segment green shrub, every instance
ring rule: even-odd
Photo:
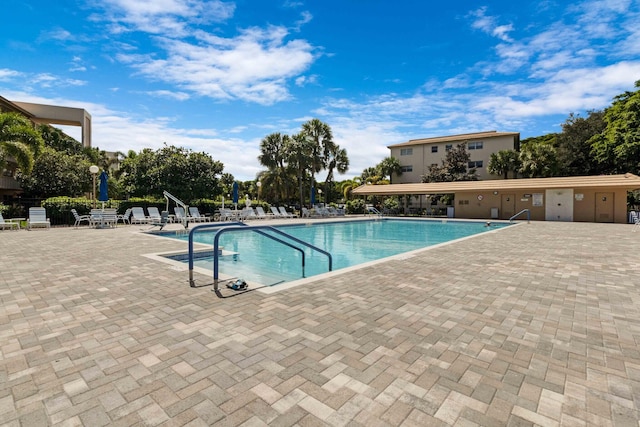
[[[356,200],[347,201],[346,206],[346,210],[347,214],[364,214],[365,212],[365,204],[364,200],[360,199],[354,199]]]

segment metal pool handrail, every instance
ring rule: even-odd
[[[514,219],[522,214],[526,212],[527,216],[527,222],[530,223],[530,210],[528,209],[523,209],[523,210],[509,218],[509,222],[511,223],[513,219]]]
[[[217,286],[218,280],[219,237],[223,232],[238,231],[252,231],[292,248],[301,252],[302,256],[302,262],[303,276],[304,278],[305,256],[304,251],[298,247],[275,236],[271,235],[261,230],[268,230],[281,235],[296,242],[319,252],[327,256],[329,261],[329,271],[332,271],[332,255],[326,251],[288,234],[274,227],[265,225],[259,226],[249,226],[241,222],[230,222],[222,224],[205,224],[199,225],[191,229],[188,242],[189,250],[189,281],[191,287],[195,287],[195,282],[193,278],[193,234],[197,231],[206,228],[215,228],[228,227],[218,231],[214,237],[214,285]]]

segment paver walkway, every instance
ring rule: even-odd
[[[638,425],[640,413],[640,234],[622,224],[530,223],[481,236],[268,295],[258,291],[220,300],[208,287],[189,288],[186,273],[140,255],[183,248],[183,243],[139,234],[140,225],[106,230],[68,228],[0,233],[0,424],[11,426],[119,426],[298,425],[363,426]]]

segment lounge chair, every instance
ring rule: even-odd
[[[124,223],[122,224],[130,224],[130,219],[132,211],[132,210],[133,209],[129,208],[123,213],[125,214],[121,214],[117,215],[116,222],[121,221]]]
[[[183,223],[183,221],[187,221],[191,218],[188,218],[183,207],[179,206],[175,206],[174,208],[175,218],[176,222]]]
[[[159,222],[161,219],[161,215],[158,208],[153,206],[149,206],[151,207],[147,207],[148,214],[147,218],[149,223],[154,222]]]
[[[71,209],[71,211],[73,215],[75,220],[74,227],[77,228],[81,223],[86,221],[88,226],[90,223],[90,215],[79,215],[76,209]]]
[[[234,214],[232,210],[227,208],[220,208],[219,213],[219,220],[222,221],[230,221],[234,219]]]
[[[47,217],[45,208],[39,207],[30,207],[29,210],[29,217],[27,220],[27,229],[29,230],[36,227],[44,227],[48,229],[50,228],[50,221]]]
[[[189,207],[189,212],[191,219],[195,222],[206,222],[210,221],[210,217],[204,216],[206,215],[201,215],[197,206],[193,206]]]
[[[1,213],[0,214],[0,229],[12,229],[19,230],[20,226],[19,222],[6,222]]]
[[[281,206],[277,209],[279,209],[281,215],[287,218],[294,218],[298,217],[298,215],[294,213],[289,213],[284,206]]]
[[[244,207],[240,213],[240,217],[239,219],[243,221],[245,220],[249,220],[258,219],[258,217],[256,213],[252,207]]]
[[[254,209],[256,209],[256,214],[259,220],[260,219],[268,219],[273,218],[273,214],[267,214],[261,206],[258,206]]]
[[[161,231],[168,222],[169,224],[169,212],[167,211],[162,211],[162,212],[158,218],[151,221],[148,224],[155,227],[155,226],[159,226]]]
[[[286,216],[283,216],[277,208],[278,207],[272,206],[271,205],[270,209],[272,213],[274,218],[286,218]]]
[[[325,208],[327,213],[328,213],[328,217],[329,216],[335,217],[338,216],[338,211],[333,207],[330,206]]]
[[[130,223],[133,224],[143,224],[148,223],[148,219],[145,214],[144,209],[141,207],[132,207],[131,210],[131,214]]]

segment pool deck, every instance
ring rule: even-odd
[[[141,255],[185,249],[186,243],[140,234],[145,225],[120,226],[116,229],[60,228],[0,232],[0,425],[5,426],[266,426],[528,426],[640,425],[640,232],[633,234],[631,225],[611,224],[531,222],[488,233],[409,256],[338,274],[268,294],[256,291],[219,298],[209,287],[189,288],[187,271]]]

